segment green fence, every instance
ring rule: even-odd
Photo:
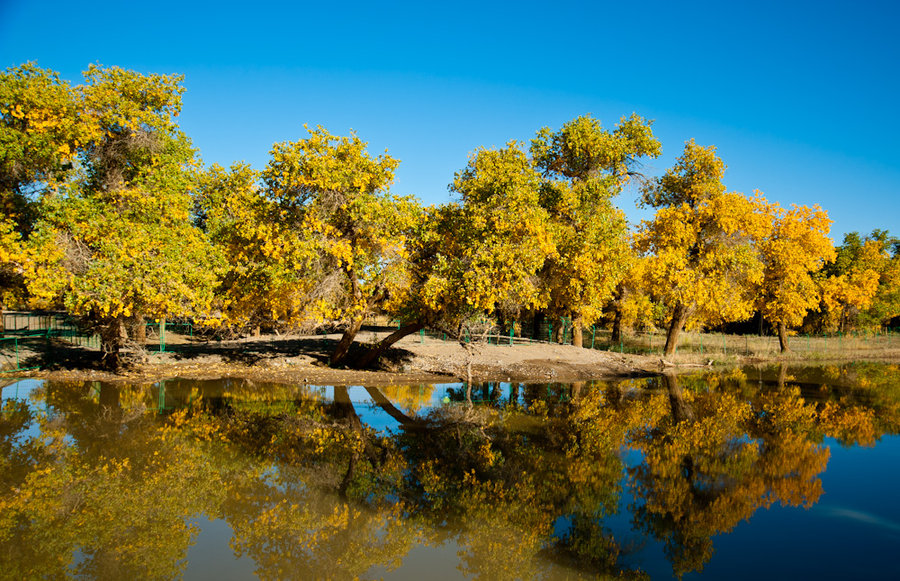
[[[0,335],[0,373],[24,371],[36,368],[32,361],[40,359],[54,360],[52,351],[62,343],[88,350],[101,350],[101,342],[99,334],[82,329],[76,320],[64,312],[42,311],[29,312],[23,311],[6,311],[1,314],[3,326]],[[146,323],[145,328],[146,339],[140,347],[161,352],[171,350],[172,343],[180,343],[193,340],[194,334],[193,324],[189,321],[181,321],[167,322],[163,319],[156,322]]]
[[[789,336],[788,344],[791,352],[823,357],[852,355],[857,352],[870,354],[900,349],[900,329],[885,329],[876,331],[859,331],[818,335],[798,334]],[[735,335],[716,333],[682,331],[675,354],[765,356],[780,354],[779,338],[774,335]],[[518,323],[501,326],[488,327],[486,331],[478,332],[464,331],[460,340],[498,345],[513,345],[534,343],[553,344],[572,344],[574,333],[571,319],[562,318],[554,321],[543,321],[536,332],[532,324],[522,325]],[[585,348],[632,354],[663,354],[666,338],[666,331],[627,332],[618,341],[613,341],[609,330],[595,326],[582,328],[582,344]],[[446,341],[458,340],[438,331],[423,330],[418,333],[418,341],[424,342],[428,339]],[[400,328],[404,323],[394,320],[390,323]]]

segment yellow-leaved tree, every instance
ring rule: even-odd
[[[450,189],[460,195],[460,201],[426,209],[409,240],[409,268],[406,272],[406,281],[385,305],[390,313],[407,323],[358,360],[360,366],[370,365],[391,345],[404,336],[417,331],[427,325],[444,331],[452,337],[463,338],[482,320],[498,316],[512,320],[524,310],[543,306],[538,271],[555,248],[548,227],[548,215],[539,202],[540,177],[519,143],[512,141],[503,148],[492,150],[481,148],[472,154],[466,167],[456,175]]]
[[[781,353],[789,351],[786,329],[800,325],[809,310],[817,307],[820,301],[819,284],[814,278],[826,262],[834,260],[835,254],[833,245],[828,235],[831,222],[824,210],[817,206],[811,207],[793,205],[789,211],[775,203],[768,204],[760,198],[761,207],[770,223],[769,231],[757,242],[764,264],[764,276],[758,299],[758,307],[764,318],[777,329]]]
[[[85,73],[85,84],[78,87],[79,105],[88,133],[78,152],[83,173],[54,194],[43,197],[36,233],[52,241],[53,249],[44,253],[29,278],[29,289],[38,296],[61,305],[99,332],[106,365],[119,367],[121,349],[128,338],[126,321],[133,318],[137,327],[143,327],[143,317],[187,316],[208,310],[218,266],[215,253],[204,234],[191,223],[192,199],[190,194],[197,165],[190,143],[174,121],[181,107],[181,77],[172,75],[145,75],[115,67],[103,68],[93,65]]]
[[[46,191],[52,191],[71,174],[77,149],[85,138],[86,131],[74,90],[54,72],[37,67],[34,63],[26,63],[0,73],[0,311],[10,302],[24,303],[27,297],[24,274],[31,268],[33,256],[45,251],[44,240],[32,235],[38,209],[37,199]]]
[[[857,326],[878,328],[900,314],[900,243],[885,231],[877,230],[861,238],[857,232],[846,234],[842,245],[838,247],[836,260],[824,270],[828,276],[822,282],[822,298],[824,319],[821,323],[822,330],[841,331]]]
[[[582,328],[591,325],[601,316],[603,306],[610,301],[617,286],[627,274],[631,256],[624,213],[612,204],[612,200],[635,174],[641,157],[657,157],[662,149],[651,131],[651,122],[636,115],[623,117],[614,131],[604,130],[599,121],[587,114],[568,122],[559,130],[542,129],[532,141],[531,151],[535,166],[542,172],[541,204],[548,212],[556,251],[543,266],[541,276],[547,297],[547,311],[553,317],[567,317],[572,319],[574,345],[582,346]]]
[[[445,206],[438,216],[440,239],[436,266],[424,289],[426,301],[433,310],[441,312],[452,321],[460,322],[468,316],[492,315],[498,313],[506,317],[514,317],[523,309],[539,305],[541,300],[539,282],[536,275],[548,256],[555,251],[548,228],[548,215],[539,203],[540,178],[518,142],[512,141],[503,148],[495,150],[479,149],[470,158],[466,168],[456,174],[451,190],[460,194],[460,203]]]
[[[305,139],[275,144],[271,152],[271,159],[263,173],[263,180],[280,213],[280,218],[294,228],[293,235],[308,241],[316,259],[302,266],[310,278],[308,313],[319,320],[340,324],[344,333],[329,360],[333,366],[344,364],[350,348],[366,317],[408,281],[405,272],[408,266],[407,235],[419,219],[422,210],[414,198],[392,195],[389,190],[399,161],[386,154],[373,158],[367,151],[367,144],[352,133],[348,138],[335,136],[319,126]]]
[[[215,306],[208,319],[209,323],[223,325],[239,329],[301,325],[311,317],[306,308],[310,298],[309,291],[314,282],[309,275],[311,264],[317,257],[311,237],[298,235],[297,226],[259,184],[260,174],[244,163],[235,163],[227,170],[215,164],[199,176],[196,200],[197,222],[224,256],[227,267],[217,286]]]
[[[766,218],[758,209],[758,202],[736,192],[726,192],[722,181],[725,165],[716,154],[714,146],[703,147],[690,140],[674,166],[663,175],[645,186],[642,202],[658,209],[653,221],[643,221],[635,237],[635,247],[645,255],[645,283],[647,291],[668,310],[668,327],[665,354],[673,354],[681,331],[689,321],[696,325],[711,324],[745,319],[751,315],[759,284],[763,277],[763,264],[752,242],[766,231]]]

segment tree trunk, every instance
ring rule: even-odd
[[[345,386],[334,386],[334,395],[335,417],[342,419],[347,419],[351,428],[355,431],[362,431],[362,426],[361,421],[357,413],[349,396],[348,388]]]
[[[625,292],[625,288],[623,283],[621,283],[616,287],[611,307],[614,311],[611,334],[610,339],[611,343],[616,343],[622,341],[622,303]]]
[[[571,395],[571,401],[577,401],[580,397],[582,390],[585,388],[586,382],[582,381],[577,382],[573,382],[572,386]]]
[[[788,345],[788,341],[786,327],[784,323],[778,322],[777,327],[780,349],[781,353],[786,353],[790,351],[790,349]]]
[[[619,343],[622,339],[622,311],[620,306],[616,303],[615,308],[615,312],[612,324],[611,336],[610,339],[611,343]]]
[[[343,363],[355,338],[362,326],[363,320],[359,319],[351,322],[350,326],[346,329],[342,337],[330,359],[330,365],[335,368]]]
[[[120,368],[122,363],[121,354],[121,349],[127,336],[125,328],[125,321],[123,317],[119,316],[111,320],[101,327],[100,335],[101,341],[101,350],[103,354],[103,362],[104,366],[111,370],[116,370]]]
[[[573,346],[579,347],[583,347],[583,339],[582,320],[580,316],[576,318],[573,318],[572,337],[572,342]]]
[[[417,418],[411,417],[407,415],[400,410],[376,387],[365,387],[366,390],[375,403],[405,428],[420,428],[424,426],[423,422]]]
[[[472,368],[471,357],[469,354],[466,366],[466,397],[469,407],[473,407],[472,396]]]
[[[541,333],[541,326],[544,321],[545,317],[543,312],[538,311],[534,313],[532,332],[532,339],[537,340],[543,340],[544,338]]]
[[[680,333],[686,323],[688,316],[687,308],[679,303],[675,308],[667,334],[664,354],[668,356],[674,354]]]
[[[509,401],[511,405],[515,406],[519,406],[519,400],[521,388],[521,383],[512,383],[510,387],[510,392]]]
[[[127,327],[129,336],[137,344],[142,345],[146,343],[146,326],[143,314],[142,312],[138,310],[129,318]]]
[[[788,374],[788,364],[782,363],[779,368],[779,372],[777,381],[779,389],[783,389],[787,380]]]
[[[385,338],[376,346],[369,349],[356,359],[352,366],[356,368],[363,369],[369,367],[375,363],[385,351],[398,341],[404,337],[419,331],[425,327],[425,324],[421,322],[416,322],[404,326],[398,329]]]
[[[673,373],[666,373],[664,377],[669,397],[672,415],[675,422],[677,424],[685,420],[694,420],[694,415],[693,410],[684,399],[683,393],[677,375]]]

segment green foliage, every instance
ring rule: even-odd
[[[219,264],[204,234],[191,224],[192,203],[190,191],[194,184],[197,164],[189,141],[172,120],[180,108],[180,78],[154,75],[145,76],[133,72],[92,66],[85,74],[87,83],[77,89],[82,115],[91,133],[79,151],[85,178],[70,182],[59,194],[43,198],[38,229],[52,249],[47,251],[28,278],[32,292],[62,305],[73,314],[87,317],[100,328],[106,350],[112,355],[110,365],[118,365],[118,352],[123,340],[123,319],[133,315],[158,316],[185,315],[207,310]]]
[[[857,328],[879,328],[900,315],[900,254],[898,240],[884,230],[876,230],[862,239],[856,231],[846,235],[842,245],[838,247],[836,260],[824,270],[828,277],[823,282],[823,316],[813,323],[814,326],[830,330]]]

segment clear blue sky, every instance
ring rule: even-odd
[[[716,146],[727,165],[727,188],[749,193],[756,189],[783,204],[819,204],[830,212],[836,243],[847,231],[881,228],[900,235],[900,113],[899,2],[669,2],[411,2],[223,2],[213,3],[0,0],[0,63],[5,68],[32,59],[76,84],[89,63],[116,65],[146,73],[180,73],[186,75],[182,124],[207,164],[242,160],[263,168],[273,142],[304,138],[303,124],[322,125],[338,135],[354,129],[375,154],[387,149],[401,161],[393,191],[436,204],[451,199],[446,186],[477,146],[500,146],[510,139],[529,140],[541,126],[554,127],[588,112],[611,128],[620,117],[634,112],[655,120],[654,130],[663,143],[663,156],[644,169],[657,176],[673,163],[688,138]],[[633,192],[618,199],[632,222],[649,215],[635,209]]]

